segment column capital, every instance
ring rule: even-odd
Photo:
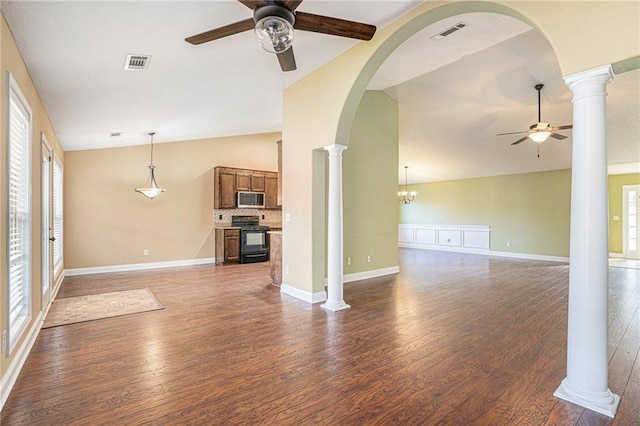
[[[348,146],[339,144],[331,144],[333,145],[328,145],[323,147],[324,150],[328,151],[331,156],[331,154],[336,155],[341,155],[342,152],[348,148]]]
[[[600,81],[605,84],[612,82],[615,76],[614,68],[609,64],[577,73],[572,74],[564,77],[564,81],[571,90],[575,92],[575,87],[576,83],[587,81]]]

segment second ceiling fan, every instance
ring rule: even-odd
[[[538,122],[531,125],[528,131],[513,132],[497,134],[497,136],[527,133],[527,135],[515,141],[510,145],[516,145],[528,139],[530,139],[536,143],[540,144],[547,140],[550,137],[560,140],[568,138],[567,136],[560,134],[554,132],[561,130],[572,129],[572,125],[564,125],[551,127],[549,122],[541,122],[541,107],[540,105],[541,91],[544,86],[543,84],[537,84],[534,86],[538,93]]]
[[[188,37],[186,41],[192,44],[197,45],[249,30],[254,29],[258,41],[266,51],[276,54],[282,70],[287,71],[292,71],[296,69],[296,64],[292,46],[294,30],[299,30],[315,32],[362,40],[370,40],[375,33],[376,27],[372,25],[319,15],[295,11],[303,0],[284,0],[280,1],[258,0],[237,0],[242,4],[253,10],[253,17]]]

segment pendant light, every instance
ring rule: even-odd
[[[150,131],[149,135],[151,139],[151,159],[150,164],[148,167],[150,171],[145,187],[135,189],[136,192],[140,193],[149,199],[153,199],[161,193],[166,191],[166,189],[159,187],[155,179],[154,171],[155,167],[153,163],[153,137],[155,133]]]
[[[416,191],[408,191],[407,176],[408,166],[404,166],[405,170],[405,181],[404,190],[399,192],[398,193],[399,201],[403,204],[409,204],[414,200],[417,193]]]

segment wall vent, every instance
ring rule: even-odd
[[[149,55],[128,55],[126,59],[124,69],[127,70],[144,70],[148,68],[149,60],[150,62],[151,56]]]
[[[466,27],[466,23],[460,22],[455,25],[443,31],[442,32],[432,36],[430,38],[435,40],[439,40],[465,27]]]

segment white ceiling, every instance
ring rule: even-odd
[[[184,37],[250,17],[251,11],[235,0],[186,2],[4,1],[0,4],[58,136],[65,150],[91,149],[148,143],[148,131],[156,131],[155,142],[163,142],[278,131],[282,128],[282,90],[354,45],[356,41],[320,34],[297,31],[294,42],[298,71],[282,74],[275,57],[261,50],[250,31],[194,47],[184,41]],[[509,144],[518,137],[494,135],[503,132],[526,130],[537,118],[537,99],[533,84],[543,82],[542,117],[553,125],[571,124],[571,94],[564,84],[552,50],[546,41],[523,23],[500,15],[468,14],[438,22],[412,37],[388,59],[371,82],[370,89],[383,89],[400,102],[400,182],[404,181],[403,165],[409,165],[409,182],[415,182],[536,171],[570,167],[571,139],[545,142],[537,159],[535,144],[526,141],[516,147]],[[619,75],[608,88],[609,164],[640,162],[640,70]],[[298,10],[375,24],[380,28],[420,4],[415,1],[343,1],[305,0]],[[153,56],[147,71],[123,71],[127,54],[145,54]],[[462,20],[467,27],[437,42],[429,37]],[[109,137],[112,132],[123,132],[121,137]]]

